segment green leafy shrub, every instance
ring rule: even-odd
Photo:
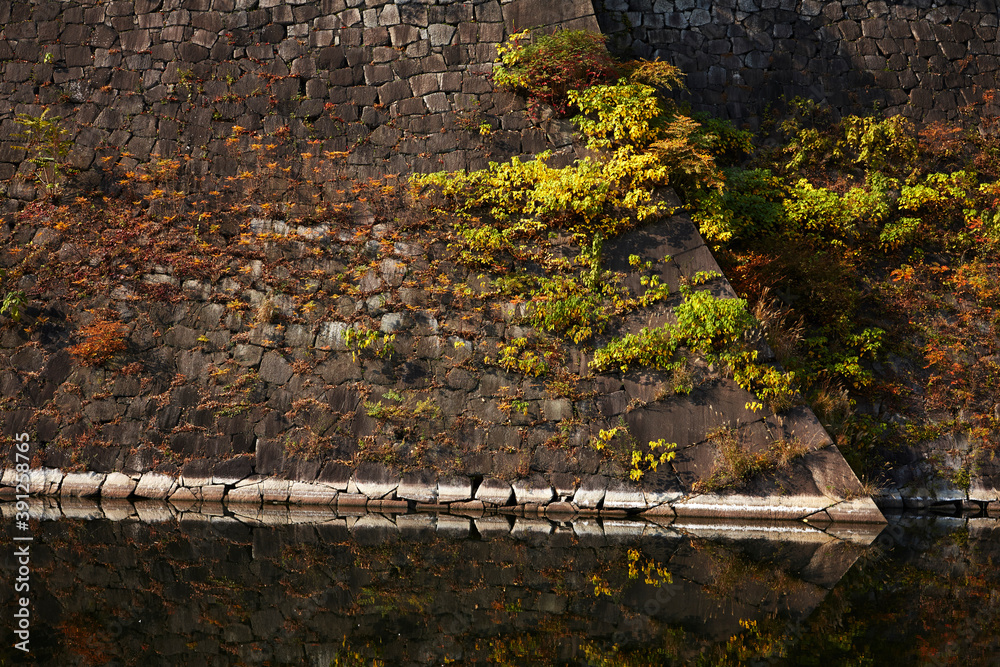
[[[673,90],[677,88],[683,88],[683,74],[679,68],[669,63],[661,61],[651,61],[640,59],[621,63],[619,68],[623,77],[632,82],[666,90]]]
[[[598,232],[605,237],[613,236],[632,225],[631,216],[640,221],[653,215],[671,212],[673,208],[655,196],[651,189],[669,183],[670,168],[651,154],[619,153],[609,162],[586,158],[564,168],[549,167],[545,162],[552,156],[546,151],[535,160],[524,162],[516,158],[507,163],[491,163],[487,169],[468,173],[413,175],[412,182],[419,187],[435,187],[453,202],[458,213],[471,221],[486,213],[496,224],[470,224],[461,228],[460,234],[469,246],[469,260],[489,263],[501,251],[516,252],[517,240],[523,241],[547,229],[567,229],[589,240]]]
[[[663,438],[649,442],[647,446],[649,451],[644,453],[637,450],[632,450],[630,477],[633,481],[639,481],[647,471],[655,472],[659,465],[663,465],[674,459],[676,455],[676,443],[667,443]]]
[[[672,212],[672,208],[655,195],[655,188],[671,185],[687,188],[718,187],[721,183],[711,155],[696,139],[700,124],[663,106],[652,83],[665,88],[680,85],[680,71],[666,63],[644,61],[623,66],[621,73],[612,64],[587,70],[587,76],[573,78],[574,85],[557,87],[560,95],[582,112],[573,119],[593,149],[613,151],[604,158],[579,160],[569,167],[553,168],[547,164],[551,154],[545,151],[532,161],[515,160],[470,173],[414,176],[411,182],[419,188],[434,187],[451,200],[459,215],[472,222],[487,213],[494,223],[468,224],[459,231],[468,248],[462,257],[482,266],[494,264],[497,256],[508,253],[521,260],[523,242],[546,229],[568,229],[587,242],[598,234],[608,238],[651,216]],[[501,50],[501,63],[494,72],[498,85],[532,95],[552,93],[552,87],[536,83],[532,76],[548,77],[547,58],[558,71],[575,72],[583,53],[604,50],[602,37],[579,31],[563,31],[523,45],[527,33],[516,34]],[[573,67],[561,62],[560,58],[572,58]]]
[[[0,315],[5,315],[15,322],[20,322],[22,316],[27,302],[26,293],[22,290],[2,291],[3,298],[0,302]],[[0,269],[0,286],[3,286],[3,282],[7,282],[8,273],[5,269]]]
[[[908,212],[941,215],[951,211],[972,207],[973,197],[977,187],[977,179],[975,175],[965,170],[959,170],[951,173],[932,173],[925,176],[924,181],[902,186],[897,204],[900,209]]]
[[[882,171],[907,166],[916,159],[918,146],[913,125],[906,117],[899,115],[883,119],[869,117],[847,116],[840,122],[844,138],[843,143],[848,151],[853,154],[855,163],[863,165],[868,171]]]
[[[707,241],[718,244],[722,243],[733,246],[751,239],[774,234],[784,227],[786,214],[783,204],[787,189],[780,178],[767,169],[750,169],[733,168],[724,170],[725,189],[717,190],[707,189],[695,194],[691,201],[692,218]]]
[[[600,429],[597,436],[591,438],[590,445],[596,450],[618,459],[629,467],[629,477],[637,482],[648,472],[655,472],[660,465],[664,465],[675,458],[676,443],[668,443],[663,439],[648,442],[645,448],[641,447],[629,431],[626,423],[622,419],[619,425],[606,429]]]
[[[879,239],[880,245],[885,249],[897,249],[903,245],[911,243],[917,240],[922,222],[922,218],[905,216],[885,225],[880,234]]]
[[[535,300],[529,314],[529,321],[534,328],[566,337],[578,344],[591,338],[594,333],[602,331],[611,316],[612,312],[601,291],[592,291],[571,277],[558,275],[553,278],[544,280],[535,295]]]
[[[395,353],[394,345],[396,334],[384,334],[376,330],[368,328],[363,325],[347,328],[344,332],[344,344],[352,353],[352,357],[355,362],[359,354],[367,350],[377,358],[388,359]]]
[[[683,345],[696,353],[711,354],[737,344],[755,321],[746,309],[746,302],[741,299],[718,299],[707,291],[692,292],[689,288],[682,288],[686,299],[673,311],[677,319],[676,325],[669,323],[653,329],[643,328],[638,334],[627,334],[621,338],[612,341],[605,347],[595,351],[591,366],[598,370],[606,370],[617,367],[624,372],[634,367],[647,367],[671,370],[681,361],[675,358],[676,350]]]
[[[904,116],[895,116],[884,119],[851,115],[844,118],[836,125],[819,128],[814,126],[803,127],[801,121],[797,119],[785,122],[782,129],[788,138],[784,151],[789,158],[784,166],[787,171],[826,168],[844,168],[861,167],[868,171],[891,171],[897,173],[905,173],[911,169],[918,156],[918,143],[913,125]]]
[[[26,151],[28,161],[33,167],[32,177],[41,186],[48,197],[53,198],[59,195],[62,190],[69,168],[67,157],[73,144],[68,131],[61,125],[62,117],[49,115],[50,108],[44,108],[41,114],[37,117],[26,114],[17,114],[16,121],[25,128],[18,136],[25,144],[17,147]]]
[[[801,230],[825,232],[832,235],[856,236],[857,231],[854,225],[855,218],[851,209],[844,201],[842,197],[831,191],[824,188],[816,188],[806,179],[800,179],[789,191],[789,196],[784,202],[785,215],[791,224]]]
[[[486,363],[494,364],[508,371],[517,372],[536,377],[544,376],[549,373],[554,353],[550,351],[544,352],[532,349],[527,338],[514,338],[508,346],[498,342],[498,356],[496,360],[486,358]]]
[[[749,329],[757,324],[743,299],[720,299],[705,291],[694,292],[688,287],[681,287],[685,300],[674,309],[676,324],[668,323],[653,329],[643,328],[638,334],[628,334],[595,351],[591,367],[600,372],[616,368],[626,373],[630,368],[642,367],[674,371],[686,365],[686,358],[677,353],[680,347],[704,356],[710,363],[720,363],[730,368],[737,384],[766,401],[776,410],[787,408],[792,400],[794,374],[780,372],[771,365],[758,363],[758,351],[745,349],[744,345]]]
[[[597,85],[581,90],[568,92],[569,101],[580,110],[581,114],[573,118],[573,122],[587,138],[587,144],[590,148],[603,149],[615,146],[645,147],[659,139],[667,119],[659,102],[656,89],[644,84],[624,81],[614,85]]]
[[[701,125],[695,135],[699,144],[711,154],[719,166],[732,166],[754,152],[753,133],[748,130],[737,130],[731,121],[717,118],[705,112],[694,112],[690,117]]]

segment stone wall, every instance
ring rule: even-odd
[[[769,107],[798,96],[825,102],[841,112],[869,112],[876,108],[888,114],[901,114],[924,121],[958,119],[962,108],[980,101],[996,87],[1000,71],[997,3],[993,0],[958,2],[856,0],[595,0],[602,30],[613,37],[610,43],[614,50],[646,58],[658,57],[679,66],[686,74],[694,108],[753,123]],[[987,104],[987,112],[999,111],[995,105]]]
[[[0,1],[0,182],[10,179],[24,159],[16,134],[22,130],[13,118],[22,113],[38,115],[45,104],[64,119],[75,143],[70,159],[77,169],[88,170],[102,154],[127,152],[137,161],[148,161],[150,154],[191,156],[190,169],[229,175],[231,165],[223,143],[236,124],[250,132],[287,134],[303,142],[318,137],[323,151],[348,152],[353,176],[478,168],[489,160],[569,146],[572,138],[562,122],[535,123],[526,116],[522,99],[493,89],[489,76],[498,45],[512,28],[557,26],[598,29],[590,0],[544,4],[535,0],[431,0],[405,3],[382,0],[320,0],[286,3],[269,0],[151,0],[75,1],[65,2]],[[24,199],[34,194],[23,185],[8,192]]]
[[[509,302],[489,279],[451,260],[448,238],[404,219],[408,210],[379,209],[378,188],[346,203],[335,224],[298,224],[251,215],[198,232],[168,228],[141,213],[97,231],[94,220],[70,224],[71,211],[14,215],[0,233],[10,248],[33,247],[18,287],[31,295],[30,324],[3,328],[0,349],[10,363],[0,374],[0,424],[5,435],[30,432],[34,469],[90,470],[104,496],[109,472],[134,497],[222,495],[257,503],[265,501],[264,477],[318,485],[321,502],[426,502],[472,502],[489,481],[506,493],[496,506],[569,503],[568,512],[603,509],[839,520],[883,521],[828,436],[807,408],[778,413],[752,409],[756,399],[716,368],[691,359],[691,393],[673,391],[664,373],[589,373],[590,349],[576,345],[553,356],[573,382],[551,381],[498,362],[498,354],[530,336],[524,303]],[[498,42],[522,26],[598,28],[591,2],[394,2],[349,0],[281,4],[268,0],[141,0],[136,3],[1,4],[0,181],[22,167],[13,117],[51,104],[74,134],[73,162],[83,171],[127,150],[124,168],[158,155],[184,155],[188,172],[226,176],[236,168],[227,143],[235,128],[320,143],[318,150],[346,154],[348,173],[357,180],[380,173],[474,168],[501,157],[560,147],[568,157],[576,151],[566,124],[531,120],[516,97],[494,91],[487,78]],[[608,269],[621,272],[632,296],[645,291],[630,255],[657,265],[657,277],[674,291],[673,299],[637,313],[603,338],[668,321],[682,281],[719,268],[689,218],[675,215],[607,242]],[[720,454],[709,434],[726,426],[762,452],[775,441],[799,441],[804,452],[793,467],[754,485],[750,499],[701,493]],[[647,472],[641,487],[620,482],[630,476],[628,452],[602,456],[590,443],[602,429],[626,427],[640,445],[662,439],[678,447],[668,471]],[[126,347],[108,366],[88,364],[70,352],[101,311],[116,322]],[[403,474],[427,471],[413,497],[401,491]],[[393,350],[357,346],[363,335],[394,339]],[[62,473],[52,473],[33,493],[62,492]],[[721,277],[706,286],[721,296],[736,296]],[[28,184],[14,182],[10,195],[31,198]],[[560,255],[573,256],[569,239],[556,239]],[[16,462],[8,440],[0,444],[10,466]],[[126,257],[115,253],[140,245],[147,251]],[[53,280],[52,265],[74,273]],[[14,249],[2,261],[16,263]]]

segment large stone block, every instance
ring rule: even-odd
[[[554,492],[551,484],[540,475],[536,474],[526,479],[518,480],[511,485],[514,492],[517,504],[546,504],[552,501],[554,497]]]
[[[396,493],[397,498],[424,503],[437,503],[437,481],[433,474],[428,471],[417,471],[404,474],[400,480]]]
[[[107,499],[126,499],[130,497],[136,486],[137,482],[128,476],[117,472],[113,472],[108,474],[101,488],[101,497]]]
[[[392,495],[399,485],[400,479],[399,473],[379,464],[368,462],[359,465],[355,471],[352,480],[358,491],[360,493],[371,499],[380,499]]]
[[[146,473],[141,476],[135,488],[134,495],[143,498],[163,500],[168,498],[177,487],[176,480],[171,476],[158,473]]]
[[[503,506],[508,504],[513,494],[512,488],[510,484],[504,481],[492,478],[486,478],[479,486],[476,492],[475,498],[489,505]]]
[[[78,497],[95,496],[100,494],[100,488],[106,478],[105,474],[90,472],[82,473],[67,473],[64,477],[60,489],[60,496]]]
[[[275,384],[283,384],[292,378],[293,372],[291,365],[285,361],[282,355],[275,351],[271,351],[264,355],[261,361],[259,372],[261,379],[267,382]]]
[[[811,473],[819,492],[835,500],[841,500],[865,495],[864,491],[857,477],[836,446],[832,444],[827,447],[807,453],[801,460],[802,464],[808,467]]]
[[[832,504],[828,498],[814,495],[806,496],[789,495],[785,496],[764,496],[736,494],[723,495],[715,494],[703,494],[682,500],[674,504],[673,508],[678,517],[723,517],[732,518],[799,521],[814,513],[825,509]]]
[[[443,503],[465,501],[472,498],[472,485],[471,481],[468,477],[460,476],[450,476],[438,480],[437,491],[437,501]]]
[[[749,423],[758,420],[758,415],[746,407],[749,403],[756,401],[756,397],[728,380],[718,380],[703,385],[687,396],[681,395],[634,410],[625,416],[630,432],[640,442],[648,442],[659,439],[674,443],[681,448],[703,441],[708,433],[721,427]]]
[[[647,509],[647,505],[642,488],[637,485],[616,480],[611,480],[608,484],[604,497],[603,504],[603,509],[641,510]]]
[[[262,495],[261,485],[258,483],[229,490],[225,497],[226,502],[254,504],[260,504],[262,500]]]
[[[526,28],[557,26],[577,20],[583,19],[580,29],[588,29],[594,32],[601,32],[594,13],[594,6],[591,0],[562,0],[555,2],[548,0],[515,0],[502,7],[503,20],[508,33],[513,33]]]
[[[582,480],[579,488],[576,492],[573,498],[573,504],[582,509],[598,509],[603,501],[608,488],[609,479],[602,476],[592,476]]]

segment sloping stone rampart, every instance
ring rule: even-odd
[[[6,434],[28,433],[32,441],[24,456],[40,465],[27,476],[31,493],[265,503],[286,501],[360,507],[397,503],[402,507],[518,508],[520,512],[715,514],[753,518],[804,519],[864,493],[859,483],[809,409],[799,405],[775,414],[719,370],[690,359],[691,392],[673,390],[672,376],[662,371],[589,371],[590,349],[572,345],[566,353],[580,372],[567,386],[496,364],[495,351],[530,332],[526,322],[497,295],[462,303],[451,290],[437,290],[422,276],[439,249],[425,247],[386,220],[356,225],[333,256],[354,257],[373,240],[390,237],[412,250],[392,260],[405,278],[398,288],[379,291],[377,298],[347,289],[331,309],[297,310],[272,322],[257,311],[229,308],[236,293],[258,303],[279,298],[265,278],[233,270],[234,278],[186,290],[176,303],[145,302],[121,288],[78,304],[62,302],[55,292],[40,295],[52,312],[45,329],[5,328],[0,347],[13,367],[0,373],[9,398],[0,411]],[[638,285],[646,262],[660,282],[675,290],[698,273],[720,271],[688,216],[676,215],[625,233],[607,243],[604,258],[626,285]],[[795,442],[802,455],[744,490],[750,499],[720,499],[705,488],[720,459],[719,428],[731,432],[748,451],[765,452],[776,442]],[[85,365],[69,353],[74,321],[89,308],[109,308],[127,328],[126,349],[107,367]],[[291,262],[313,278],[341,265],[304,250],[304,236],[290,234],[262,240],[268,275],[281,276]],[[641,470],[641,484],[627,483],[631,450],[657,440],[673,443],[675,459],[655,470]],[[399,320],[390,351],[334,343],[392,314]],[[676,300],[645,309],[621,325],[625,331],[666,321]],[[615,456],[593,445],[602,430],[624,428],[631,439],[615,443]],[[107,476],[104,481],[73,476],[63,491],[61,469],[82,468]],[[716,276],[705,286],[719,296],[735,296],[726,279]],[[451,284],[472,284],[486,280],[455,266]],[[853,519],[882,521],[871,500]],[[12,496],[18,476],[8,469],[2,480]],[[7,465],[15,463],[14,450],[7,446]],[[348,280],[365,281],[361,270]]]

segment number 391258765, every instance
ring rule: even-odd
[[[30,446],[30,437],[28,433],[20,433],[15,436],[15,469],[17,473],[17,480],[16,490],[19,502],[21,494],[27,495],[30,491],[29,482],[30,458],[29,454]]]

